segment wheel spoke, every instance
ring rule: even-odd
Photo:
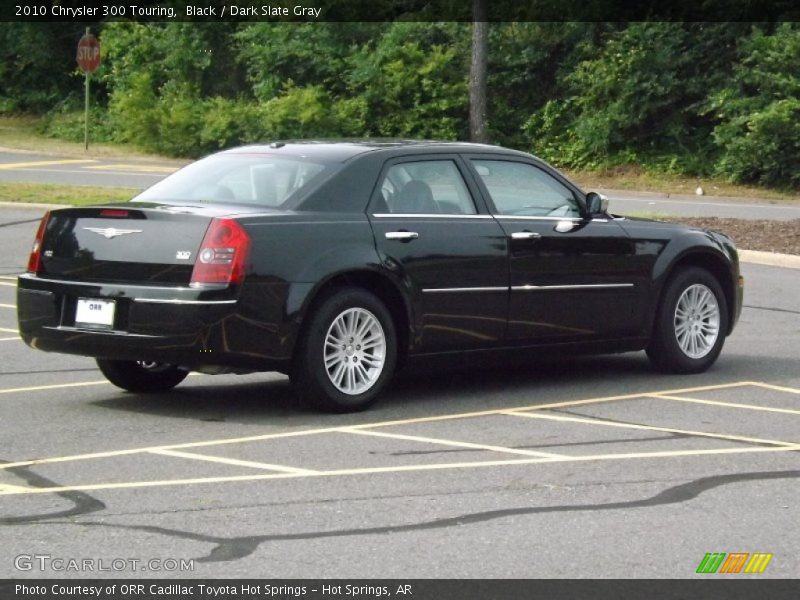
[[[371,326],[373,321],[372,317],[367,315],[362,319],[360,324],[356,331],[354,336],[356,340],[360,340]]]

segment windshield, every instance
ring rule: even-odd
[[[204,202],[242,204],[255,204],[270,208],[288,208],[303,190],[309,188],[311,183],[321,180],[325,174],[334,170],[332,165],[309,161],[300,157],[277,157],[269,155],[217,154],[200,160],[185,167],[152,186],[133,199],[134,201],[181,202]]]

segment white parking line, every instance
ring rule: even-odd
[[[17,308],[16,305],[12,304],[6,304],[0,303],[0,308],[16,309]]]
[[[504,453],[552,458],[555,457],[562,457],[565,455],[491,445],[480,444],[436,438],[382,432],[351,428],[342,428],[338,431],[345,433],[388,438],[448,446],[482,450]]]
[[[790,393],[795,394],[800,394],[800,389],[790,387],[773,385],[761,382],[751,382],[751,386],[752,385],[772,390]],[[667,391],[663,393],[668,393]]]
[[[599,419],[575,417],[512,410],[502,413],[507,415],[538,419],[613,427],[673,433],[694,436],[749,443],[788,446],[795,446],[798,442],[790,442],[716,433],[663,427],[603,420]]]
[[[110,383],[106,380],[100,381],[79,382],[58,384],[24,387],[16,388],[0,389],[0,394],[20,393],[25,392],[47,390],[76,387],[100,385],[105,385]],[[7,466],[5,465],[0,465],[0,468]]]
[[[18,331],[17,329],[7,328],[0,327],[0,332],[14,333],[18,333]]]
[[[0,342],[11,341],[17,341],[22,339],[19,337],[3,337],[5,338],[0,338]]]
[[[216,463],[275,471],[286,473],[303,474],[312,474],[318,472],[313,470],[251,461],[222,457],[200,454],[184,452],[166,449],[150,450],[149,453],[161,455]]]
[[[4,286],[13,287],[17,287],[17,285],[18,284],[5,281],[0,281],[0,285]]]
[[[759,411],[780,413],[787,414],[800,415],[800,410],[788,409],[737,403],[692,398],[669,395],[658,394],[654,394],[647,397],[654,398],[678,401],[690,403],[694,403],[725,407]]]

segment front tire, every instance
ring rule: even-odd
[[[653,337],[646,351],[651,361],[659,370],[675,373],[698,373],[706,370],[716,361],[722,349],[727,331],[728,311],[724,293],[717,279],[706,270],[694,266],[679,271],[670,281],[666,287],[656,320]]]
[[[172,389],[185,379],[188,373],[171,364],[142,361],[132,361],[101,359],[97,358],[96,362],[103,375],[113,384],[127,391],[141,393],[154,393],[167,391]]]
[[[383,303],[368,291],[358,288],[344,288],[327,297],[313,313],[299,340],[290,379],[301,400],[312,407],[329,412],[345,413],[363,410],[374,404],[394,373],[397,357],[396,333],[391,315]]]

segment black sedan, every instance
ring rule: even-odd
[[[555,170],[531,155],[497,147],[465,143],[348,141],[279,143],[243,147],[215,154],[185,167],[126,203],[54,210],[42,217],[25,274],[18,279],[18,324],[24,342],[40,350],[92,356],[111,383],[136,393],[171,390],[192,370],[206,373],[276,371],[288,374],[302,399],[314,406],[331,411],[360,410],[372,404],[406,358],[506,349],[571,353],[645,350],[658,369],[684,373],[703,371],[715,362],[741,311],[743,283],[733,242],[722,234],[665,223],[609,215],[604,197],[585,193]]]

